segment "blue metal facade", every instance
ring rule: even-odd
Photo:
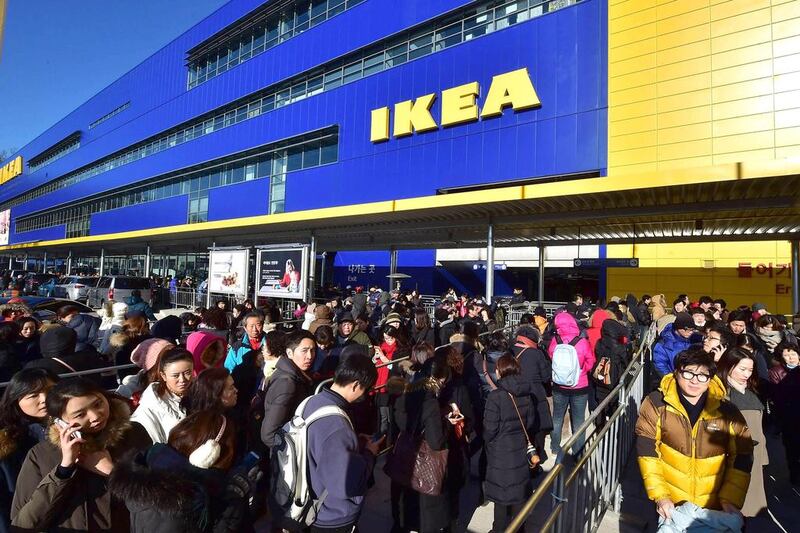
[[[287,173],[285,211],[291,211],[434,194],[439,189],[580,172],[604,172],[606,166],[607,106],[607,6],[605,0],[585,0],[573,5],[431,54],[316,95],[102,173],[84,181],[13,207],[10,244],[35,240],[65,238],[64,225],[15,234],[13,219],[212,160],[333,125],[339,128],[338,163]],[[147,138],[259,90],[453,10],[476,3],[462,0],[368,0],[188,91],[185,52],[263,4],[254,0],[232,0],[68,115],[18,152],[27,161],[76,131],[82,132],[81,147],[31,173],[27,170],[0,188],[0,203]],[[527,66],[542,105],[539,109],[517,112],[506,110],[503,116],[374,144],[369,141],[370,110],[477,80],[484,96],[493,76]],[[186,223],[187,196],[180,196],[94,214],[89,227],[92,235]],[[215,188],[209,193],[208,220],[220,220],[268,213],[269,179]],[[89,125],[128,102],[128,107],[89,129]],[[431,112],[439,118],[438,99]]]

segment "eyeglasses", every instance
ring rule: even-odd
[[[704,383],[708,382],[711,378],[711,376],[707,374],[699,373],[695,373],[687,370],[683,370],[679,373],[684,380],[690,381],[696,377],[698,383]]]

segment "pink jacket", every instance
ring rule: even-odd
[[[571,389],[582,389],[589,386],[588,376],[595,363],[595,357],[591,346],[587,338],[583,338],[575,345],[581,370],[581,374],[577,385]],[[568,343],[576,336],[580,335],[580,329],[575,318],[567,312],[560,312],[554,318],[554,323],[556,330],[563,343]],[[557,344],[557,340],[554,336],[548,348],[548,355],[552,359],[553,353]]]

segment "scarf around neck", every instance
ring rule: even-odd
[[[729,376],[727,378],[727,384],[731,387],[736,390],[740,393],[745,395],[746,389],[746,385],[743,385],[734,380]]]

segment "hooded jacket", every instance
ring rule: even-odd
[[[668,497],[674,504],[687,501],[704,508],[720,509],[722,500],[741,509],[747,492],[752,462],[753,443],[744,418],[737,408],[725,399],[725,389],[717,376],[710,380],[706,403],[694,427],[690,427],[689,417],[680,400],[677,382],[673,373],[662,378],[659,390],[652,392],[643,402],[636,425],[638,462],[648,497],[654,501]]]
[[[227,358],[222,357],[215,363],[203,358],[203,352],[212,344],[216,342],[225,346],[224,340],[215,334],[205,331],[197,331],[192,333],[187,337],[186,346],[187,350],[192,354],[194,363],[194,371],[195,375],[199,374],[202,370],[212,367],[221,367],[225,363],[226,368],[231,371],[236,367],[234,363],[228,369],[228,360],[231,359],[231,351],[228,352]],[[242,355],[250,350],[248,346],[248,350],[242,351]],[[241,362],[241,356],[239,356],[237,364]]]
[[[537,423],[539,431],[550,430],[553,426],[552,417],[547,399],[547,391],[545,386],[550,384],[552,376],[551,362],[541,349],[531,340],[524,337],[518,336],[512,350],[521,368],[521,377],[531,386],[531,394],[535,403],[535,407],[537,414]]]
[[[674,324],[671,323],[666,325],[653,349],[653,363],[655,369],[661,377],[671,373],[675,370],[674,363],[675,357],[681,352],[690,348],[691,344],[690,339],[685,338],[679,334],[674,329]]]
[[[313,393],[313,381],[297,367],[292,360],[285,356],[278,358],[275,371],[271,377],[267,386],[264,403],[265,409],[261,430],[261,438],[263,443],[270,448],[278,443],[276,439],[276,433],[292,416],[302,400]]]
[[[64,480],[55,474],[61,460],[58,428],[51,425],[48,429],[47,440],[33,447],[26,458],[19,475],[11,509],[12,525],[23,530],[42,531],[127,531],[129,527],[129,515],[123,503],[113,499],[107,489],[107,478],[84,469],[79,466]],[[139,451],[151,445],[145,433],[129,423],[130,410],[124,400],[111,397],[110,402],[110,416],[106,426],[100,433],[93,435],[84,434],[83,450],[90,451],[108,450],[115,463],[129,460]]]
[[[243,358],[246,353],[252,350],[247,333],[245,332],[242,337],[231,345],[228,350],[224,363],[225,368],[232,372],[238,365],[242,364]],[[214,335],[207,332],[198,331],[190,335],[187,341],[187,348],[195,355],[195,350],[189,347],[190,340],[194,336],[201,335],[205,336],[201,342],[198,337],[197,342],[204,346],[195,357],[195,368],[197,368],[199,357],[205,347],[213,341],[209,339],[208,335]],[[262,332],[259,345],[262,349],[266,341],[266,334]],[[206,367],[208,363],[203,363],[202,368]],[[221,340],[218,336],[216,340]]]
[[[170,431],[187,415],[180,405],[180,398],[168,391],[163,396],[156,393],[157,383],[151,383],[142,394],[137,408],[131,416],[130,420],[141,425],[145,430],[153,443],[167,443]]]
[[[128,296],[124,301],[128,306],[127,313],[135,312],[140,312],[144,314],[149,321],[156,321],[157,319],[153,312],[151,306],[140,297]]]
[[[24,367],[29,368],[45,368],[56,374],[62,374],[85,370],[98,369],[108,366],[94,349],[75,352],[76,338],[75,331],[68,327],[58,326],[45,331],[40,338],[40,346],[42,358],[31,361]],[[117,385],[114,370],[106,373],[91,374],[86,377],[95,381],[101,386],[107,389],[115,389]],[[61,363],[54,359],[60,359]]]
[[[75,331],[77,336],[76,351],[81,351],[89,349],[95,350],[95,344],[98,338],[98,333],[100,325],[100,320],[92,316],[80,314],[76,314],[70,321],[67,326]]]
[[[652,321],[656,321],[660,318],[667,314],[665,294],[657,294],[652,296],[650,304],[648,309],[651,315]]]
[[[601,337],[601,329],[603,324],[606,320],[615,318],[610,312],[602,309],[597,309],[591,316],[590,321],[590,325],[586,330],[586,334],[593,351],[597,343]]]
[[[151,328],[151,335],[152,337],[166,340],[174,344],[177,344],[182,334],[182,320],[177,316],[173,315],[169,315],[157,321]]]
[[[335,329],[333,325],[332,318],[333,313],[330,307],[326,305],[318,305],[314,311],[314,320],[310,324],[308,329],[313,335],[320,326],[325,325],[329,326]]]
[[[618,383],[622,374],[628,363],[628,354],[626,345],[624,340],[628,333],[628,329],[622,324],[613,319],[604,321],[601,330],[601,337],[595,347],[595,358],[598,363],[604,357],[609,359],[611,365],[610,378],[610,384],[607,386],[600,383],[596,383],[596,396],[600,402],[607,397],[609,393]]]
[[[556,384],[552,385],[557,389],[575,391],[587,388],[589,385],[588,376],[595,363],[595,357],[589,341],[585,338],[581,338],[575,345],[581,372],[577,385],[574,387],[566,387]],[[570,314],[566,312],[561,312],[556,315],[553,320],[556,332],[563,342],[568,343],[576,337],[581,335],[581,331],[575,318]],[[551,339],[548,349],[548,354],[551,360],[558,342],[555,336]]]
[[[485,495],[487,499],[501,505],[510,505],[522,503],[531,493],[530,474],[526,454],[527,442],[522,423],[531,439],[538,430],[535,407],[531,401],[531,391],[530,386],[521,375],[509,375],[497,381],[497,389],[492,391],[487,398],[484,417],[484,437],[488,462],[485,483]]]

